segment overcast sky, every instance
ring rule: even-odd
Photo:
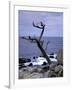
[[[47,12],[43,11],[45,12],[41,12],[29,11],[19,10],[19,26],[18,24],[19,28],[19,36],[39,36],[41,32],[41,30],[32,26],[32,22],[34,21],[35,23],[39,23],[41,20],[45,25],[45,30],[43,36],[52,37],[62,37],[63,35],[63,13],[61,12]]]

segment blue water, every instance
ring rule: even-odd
[[[37,56],[41,55],[41,53],[39,49],[40,48],[38,48],[36,43],[32,43],[29,41],[22,39],[19,37],[19,57],[24,57],[29,58],[33,56]],[[47,47],[46,51],[48,54],[52,53],[56,53],[61,49],[63,48],[63,38],[61,37],[44,37],[42,38],[44,41],[43,49],[44,48],[46,47],[46,43],[49,41],[50,42]]]

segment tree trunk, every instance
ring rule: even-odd
[[[51,62],[48,56],[43,48],[38,40],[36,38],[36,42],[38,47],[42,53],[43,55],[46,59],[49,64],[51,63]]]

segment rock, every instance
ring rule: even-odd
[[[22,70],[19,70],[19,79],[23,79],[23,74],[24,74]]]
[[[19,64],[21,64],[26,63],[25,59],[21,58],[19,58]]]
[[[19,79],[26,79],[30,78],[31,74],[27,69],[21,68],[23,69],[19,70]]]
[[[29,72],[33,72],[34,70],[34,68],[32,67],[27,67],[27,69]]]
[[[60,49],[57,55],[57,57],[58,63],[63,65],[63,49]]]
[[[26,59],[26,62],[31,62],[31,59]]]
[[[57,76],[55,72],[50,70],[46,73],[48,73],[48,77],[56,77]]]
[[[53,58],[55,57],[51,55],[49,58]]]
[[[48,63],[44,62],[43,63],[42,65],[46,65]]]
[[[27,70],[31,73],[36,72],[40,73],[42,70],[42,68],[37,66],[33,67],[27,67]]]
[[[60,70],[58,74],[58,77],[63,77],[63,70]]]
[[[25,67],[20,70],[24,71],[28,71],[27,68],[28,67]]]
[[[61,65],[57,65],[59,66],[55,67],[55,72],[57,75],[57,77],[62,77],[63,75],[63,66]]]
[[[41,78],[54,77],[62,77],[63,75],[63,66],[62,65],[58,65],[54,63],[52,63],[52,65],[51,63],[49,67],[49,65],[41,66],[33,66],[31,67],[29,66],[19,69],[19,79],[23,79],[24,77],[24,79],[33,78]]]
[[[37,70],[37,72],[40,72],[38,73],[42,72],[42,68],[38,67]]]
[[[63,66],[61,65],[59,65],[55,67],[55,71],[56,73],[63,70]]]
[[[23,64],[19,64],[19,69],[20,69],[27,67]]]
[[[29,59],[23,58],[19,58],[19,64],[22,64],[27,62],[31,62],[31,60]]]
[[[51,63],[49,67],[51,69],[49,70],[54,70],[57,65],[56,63]]]
[[[33,66],[33,64],[31,63],[27,66]]]
[[[43,78],[43,74],[39,73],[32,73],[30,77],[31,78]]]
[[[19,79],[24,79],[37,78],[43,78],[43,74],[38,72],[34,72],[30,73],[32,72],[28,70],[31,70],[33,68],[30,68],[27,70],[28,69],[24,70],[25,69],[19,70]]]
[[[24,71],[23,78],[25,79],[29,79],[31,77],[31,73],[28,71]]]
[[[45,72],[49,70],[49,66],[45,67],[44,68],[43,66],[42,71]]]
[[[24,67],[20,66],[19,65],[19,69],[22,69]]]
[[[48,78],[48,71],[47,71],[43,73],[43,77],[46,78]]]

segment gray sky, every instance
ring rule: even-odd
[[[39,23],[41,21],[46,25],[45,28],[45,30],[43,36],[52,37],[62,37],[63,35],[63,13],[61,12],[44,12],[46,11],[42,12],[44,11],[40,12],[30,11],[19,10],[19,36],[39,36],[41,32],[41,30],[32,26],[32,22],[34,21],[35,23]]]

